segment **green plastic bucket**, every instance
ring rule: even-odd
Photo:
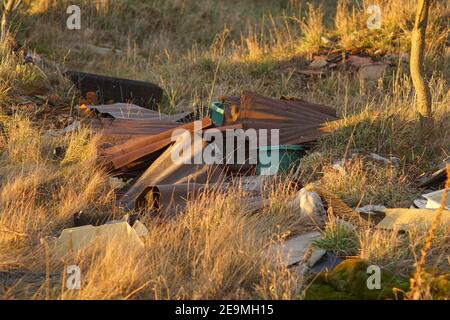
[[[213,123],[217,126],[222,126],[224,121],[224,104],[220,102],[212,102],[211,106],[210,107],[210,116]]]
[[[285,174],[289,173],[293,166],[298,165],[302,156],[304,155],[304,147],[296,145],[281,145],[277,146],[266,146],[258,148],[258,161],[256,169],[256,173],[259,175],[263,174],[268,175],[275,174]],[[278,152],[278,158],[279,160],[277,164],[276,152]]]

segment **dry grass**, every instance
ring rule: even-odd
[[[72,214],[81,210],[107,212],[111,213],[111,218],[119,217],[121,213],[114,207],[114,198],[107,177],[95,165],[91,151],[94,141],[86,139],[86,132],[82,130],[70,137],[47,141],[25,119],[17,118],[8,125],[6,133],[6,150],[3,154],[2,165],[2,189],[0,200],[0,251],[1,271],[7,271],[11,274],[24,272],[37,278],[32,282],[15,280],[12,287],[3,287],[2,297],[9,298],[117,299],[121,298],[186,299],[256,298],[260,297],[285,298],[295,298],[301,285],[294,281],[296,275],[287,269],[281,270],[272,263],[271,257],[267,257],[266,250],[271,240],[287,234],[304,218],[274,210],[275,204],[256,216],[248,215],[238,203],[242,194],[217,195],[213,198],[206,197],[191,203],[185,214],[167,224],[150,218],[146,222],[150,234],[145,240],[145,248],[139,252],[115,241],[105,248],[95,246],[87,252],[69,255],[61,260],[51,250],[51,244],[42,243],[42,238],[49,242],[62,228],[72,226]],[[83,289],[79,291],[65,291],[64,286],[64,266],[78,264],[83,271]],[[57,144],[67,148],[66,157],[61,161],[52,161],[46,149]],[[51,276],[49,280],[45,272],[47,267]],[[19,126],[21,131],[11,130]]]
[[[407,207],[420,191],[412,184],[418,174],[433,167],[450,153],[448,20],[443,17],[449,10],[448,1],[434,1],[428,31],[426,68],[431,84],[436,125],[426,136],[418,132],[414,106],[415,98],[406,63],[399,57],[409,52],[409,31],[415,7],[413,0],[377,0],[382,8],[382,30],[371,31],[364,28],[367,17],[364,6],[347,1],[308,4],[304,1],[246,1],[234,2],[202,0],[138,1],[69,1],[81,5],[84,25],[81,31],[67,31],[62,16],[68,1],[26,1],[15,26],[19,37],[39,53],[64,65],[89,71],[153,81],[163,86],[167,94],[160,109],[170,111],[207,106],[209,101],[221,95],[238,94],[244,89],[272,96],[288,95],[334,106],[342,118],[333,133],[321,140],[313,151],[321,153],[303,159],[302,182],[317,180],[351,206],[380,203],[393,207]],[[115,242],[105,248],[97,247],[59,259],[51,253],[52,239],[64,228],[72,225],[72,214],[81,211],[117,218],[124,214],[114,204],[114,184],[94,163],[96,138],[84,129],[65,137],[47,138],[37,124],[20,114],[2,117],[0,149],[0,298],[53,299],[236,299],[297,299],[303,297],[304,281],[296,272],[273,264],[266,253],[267,245],[318,226],[286,207],[286,200],[292,192],[285,183],[277,182],[268,187],[267,208],[255,215],[249,215],[236,204],[240,192],[192,201],[185,214],[168,223],[148,219],[149,234],[141,252]],[[410,276],[427,235],[417,230],[400,236],[396,232],[360,228],[349,231],[331,219],[323,231],[322,246],[338,253],[356,255],[391,271],[403,278]],[[396,66],[389,69],[380,81],[366,81],[344,70],[335,70],[323,78],[309,79],[295,72],[313,53],[354,48],[378,56],[377,50],[394,55]],[[72,104],[72,93],[56,71],[25,66],[18,55],[2,48],[0,70],[0,103],[14,107],[15,98],[44,90],[57,92],[67,104]],[[425,268],[448,271],[448,230],[439,230],[431,244]],[[65,288],[65,266],[78,264],[82,271],[82,291],[72,291]],[[401,159],[397,167],[368,159],[370,152]],[[67,149],[63,160],[52,159],[52,151],[57,145]],[[119,51],[102,54],[86,44],[108,47]],[[331,169],[332,162],[344,158],[344,172]]]

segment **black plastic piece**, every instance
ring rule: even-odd
[[[65,74],[76,86],[84,97],[89,92],[96,92],[99,104],[120,103],[131,103],[150,109],[154,109],[157,103],[161,102],[163,91],[160,87],[154,84],[146,82],[112,77],[76,71],[67,71]]]

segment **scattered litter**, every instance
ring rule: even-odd
[[[194,164],[193,160],[197,154],[201,153],[207,144],[203,139],[201,143],[194,143],[194,136],[189,134],[184,134],[179,136],[175,143],[164,152],[142,175],[119,201],[123,208],[130,210],[135,208],[137,199],[144,193],[146,189],[153,186],[173,184],[196,183],[204,184],[208,182],[216,182],[221,178],[223,169],[221,165]],[[183,150],[183,147],[189,147],[190,152],[183,152],[180,156],[180,162],[174,163],[172,159],[172,153]]]
[[[336,219],[335,217],[334,222],[339,228],[340,229],[352,231],[352,230],[356,230],[356,227],[352,224],[345,220],[337,218]]]
[[[362,220],[359,214],[354,210],[349,207],[338,197],[318,184],[315,183],[311,183],[307,185],[306,184],[305,189],[309,191],[316,192],[321,198],[324,203],[324,206],[327,211],[331,211],[334,216],[349,222],[353,225],[366,225],[365,221]]]
[[[379,79],[384,73],[388,65],[380,61],[375,61],[370,57],[366,57],[349,54],[349,51],[344,53],[339,53],[328,57],[326,56],[315,56],[309,66],[309,70],[296,70],[297,73],[301,73],[307,75],[317,74],[322,75],[325,70],[328,70],[342,64],[349,66],[351,69],[356,70],[362,79],[373,80]]]
[[[345,173],[344,162],[344,160],[339,160],[337,161],[336,161],[332,164],[331,168],[337,171],[340,171],[341,173]]]
[[[302,188],[298,193],[293,200],[288,203],[288,207],[295,212],[299,212],[299,215],[309,217],[316,221],[322,219],[326,214],[322,200],[319,195],[315,192],[309,191],[304,188]]]
[[[148,230],[144,224],[140,221],[138,220],[133,224],[133,228],[135,231],[137,236],[140,237],[146,237],[148,234]]]
[[[446,166],[446,165],[450,165],[450,158],[443,160],[443,163],[438,170],[430,174],[424,174],[418,178],[418,187],[421,188],[439,188],[443,187],[444,184],[447,179]]]
[[[225,120],[224,125],[236,123],[241,123],[244,130],[249,129],[254,129],[258,131],[262,129],[279,129],[279,145],[300,145],[313,142],[329,130],[326,123],[337,120],[335,109],[327,106],[311,103],[296,99],[291,99],[277,100],[269,98],[250,92],[244,92],[241,97],[224,97],[225,113],[233,114],[234,122]]]
[[[287,266],[291,266],[301,261],[303,258],[313,240],[314,240],[320,237],[320,232],[314,231],[290,239],[269,249],[269,256],[274,257],[281,255],[281,259],[283,264]]]
[[[385,206],[381,205],[366,205],[362,207],[360,207],[355,209],[356,212],[371,215],[380,213],[387,209]]]
[[[384,210],[385,217],[380,223],[376,225],[376,228],[381,229],[395,229],[403,231],[406,231],[417,228],[418,229],[425,229],[430,227],[436,216],[438,212],[437,210],[421,209],[408,209],[401,208],[397,209],[388,209]],[[439,225],[450,227],[450,211],[444,210],[442,213],[441,219]]]
[[[229,129],[248,129],[263,130],[278,129],[280,133],[279,145],[274,147],[282,151],[279,171],[288,173],[293,165],[297,163],[306,148],[329,130],[328,126],[330,122],[337,120],[336,109],[294,98],[271,99],[249,92],[245,92],[239,97],[226,97],[212,105],[210,114],[212,118],[200,118],[200,127],[193,122],[196,115],[191,112],[187,112],[174,115],[166,115],[130,102],[123,102],[103,104],[86,104],[79,107],[84,114],[83,122],[99,134],[98,153],[98,163],[105,167],[111,174],[125,180],[111,183],[118,188],[117,195],[119,205],[127,211],[137,210],[140,212],[161,214],[171,218],[186,208],[188,198],[200,196],[209,190],[227,192],[235,183],[225,183],[227,176],[242,175],[239,182],[242,190],[249,193],[242,201],[241,205],[246,212],[254,212],[261,209],[264,204],[261,197],[262,187],[266,176],[254,176],[262,168],[257,165],[246,164],[237,166],[227,162],[228,155],[223,155],[223,164],[212,165],[198,164],[192,160],[212,143],[203,138],[197,130],[213,127],[224,132]],[[84,91],[88,101],[106,101],[102,86],[130,89],[143,89],[144,83],[136,84],[127,80],[73,72],[69,74]],[[304,190],[299,196],[297,210],[301,209],[305,215],[313,216],[317,219],[326,215],[318,194]],[[175,142],[172,136],[176,129],[183,129],[194,134],[180,135]],[[73,216],[77,223],[84,223],[90,220],[82,214]],[[178,150],[183,150],[180,161],[174,162],[171,155]],[[201,144],[194,143],[194,135],[201,136]],[[258,149],[259,160],[264,146]],[[264,150],[266,155],[274,150]],[[192,152],[184,152],[185,146]]]
[[[308,267],[312,267],[317,264],[318,261],[322,259],[322,258],[327,252],[327,251],[321,248],[314,248],[308,261],[307,260],[307,265]]]
[[[357,68],[360,68],[369,66],[373,65],[374,62],[373,62],[372,58],[368,57],[363,57],[355,55],[350,55],[346,60],[346,62],[349,66]]]
[[[86,110],[94,112],[99,115],[111,117],[115,119],[119,119],[148,120],[157,120],[178,121],[188,116],[193,112],[185,112],[173,115],[168,115],[161,113],[157,111],[146,109],[130,103],[113,103],[115,104],[103,105],[94,105],[94,106],[82,104],[79,108],[81,110]]]
[[[324,36],[321,36],[321,39],[322,43],[327,44],[331,43],[333,41],[329,39]]]
[[[143,243],[139,238],[135,230],[126,222],[120,222],[118,223],[112,223],[96,227],[89,225],[66,229],[63,230],[60,236],[56,241],[54,248],[56,253],[60,256],[83,249],[95,242],[101,244],[102,246],[106,246],[114,241],[120,241],[120,243],[124,243],[130,245],[130,247],[143,248]]]
[[[44,61],[42,57],[34,52],[28,52],[26,55],[24,60],[25,64],[32,64],[38,66],[42,68],[44,65]]]
[[[328,272],[332,270],[344,260],[330,252],[325,252],[319,259],[315,261],[311,259],[310,258],[309,266],[309,270],[307,270],[311,273],[316,273],[316,274],[324,271]]]
[[[442,200],[445,189],[441,189],[443,190],[440,190],[422,195],[423,197],[427,199],[426,209],[435,209],[439,208]],[[450,196],[447,195],[447,197],[444,202],[445,204],[445,208],[450,211]]]
[[[425,209],[428,201],[426,199],[422,199],[423,198],[419,199],[415,199],[413,202],[413,206],[410,207],[410,209],[418,208],[419,209]]]
[[[152,109],[162,100],[163,90],[158,86],[154,84],[146,82],[126,79],[117,78],[75,71],[67,71],[65,74],[77,87],[84,97],[89,93],[95,93],[99,103],[106,104],[111,102],[134,103],[138,105]]]

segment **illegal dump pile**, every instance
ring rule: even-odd
[[[249,92],[244,92],[241,97],[224,97],[221,102],[213,103],[217,107],[211,110],[213,120],[209,117],[203,117],[193,112],[168,115],[149,110],[133,104],[119,103],[108,105],[81,105],[79,108],[81,116],[80,124],[88,126],[100,135],[98,147],[98,163],[105,167],[112,176],[128,181],[118,193],[120,205],[127,211],[156,212],[160,215],[174,216],[182,208],[191,194],[197,195],[205,190],[218,189],[224,191],[237,182],[235,177],[245,177],[246,181],[262,182],[265,176],[261,176],[263,151],[270,158],[270,152],[282,153],[279,166],[273,169],[288,174],[298,162],[302,150],[319,138],[327,129],[327,122],[336,120],[335,110],[328,107],[291,99],[274,100]],[[271,129],[276,129],[278,141],[277,145],[272,145],[275,141],[264,141],[260,146],[256,143],[259,136],[270,134]],[[214,163],[204,161],[206,151],[213,151]],[[207,129],[213,129],[221,141],[212,139]],[[254,130],[255,136],[246,137],[245,132],[250,129]],[[173,159],[173,154],[181,154],[181,158],[176,163]],[[226,148],[227,143],[239,142],[231,148]]]
[[[387,208],[382,205],[368,205],[353,209],[317,182],[303,185],[299,177],[302,170],[301,159],[320,137],[332,131],[338,118],[335,109],[289,97],[273,99],[250,92],[243,92],[241,96],[226,96],[212,103],[208,114],[204,115],[194,111],[168,115],[130,103],[94,104],[98,95],[89,92],[78,108],[78,119],[65,129],[51,134],[64,134],[85,126],[97,133],[97,161],[121,187],[116,192],[117,203],[124,213],[124,218],[117,220],[95,217],[80,211],[74,215],[74,228],[64,229],[54,244],[54,251],[60,258],[68,253],[82,250],[94,242],[103,246],[116,239],[139,250],[143,249],[143,239],[149,234],[144,222],[148,217],[164,223],[177,218],[186,211],[187,203],[196,199],[241,191],[237,205],[250,216],[267,207],[267,185],[276,181],[293,181],[295,194],[289,197],[286,208],[307,218],[310,228],[287,239],[267,244],[267,255],[274,263],[287,268],[306,278],[312,275],[317,278],[306,294],[306,298],[396,298],[405,297],[392,289],[409,290],[405,279],[390,274],[381,293],[351,287],[365,281],[367,261],[353,257],[349,251],[334,248],[340,244],[330,243],[327,234],[348,235],[350,243],[356,241],[352,235],[357,230],[390,230],[394,232],[411,232],[417,229],[426,230],[438,221],[446,229],[450,224],[448,204],[437,210],[445,190],[446,172],[443,166],[433,174],[421,176],[417,185],[431,192],[424,195],[428,201],[417,199],[410,208]],[[363,158],[395,166],[399,164],[396,157],[386,158],[373,153]],[[333,164],[332,168],[345,172],[343,160]],[[275,152],[279,158],[277,162],[268,161]],[[207,161],[204,155],[209,155],[215,161]],[[343,288],[339,283],[342,279],[347,283]],[[225,147],[231,142],[232,148]],[[356,158],[362,155],[352,154]],[[278,134],[272,135],[271,130]]]

